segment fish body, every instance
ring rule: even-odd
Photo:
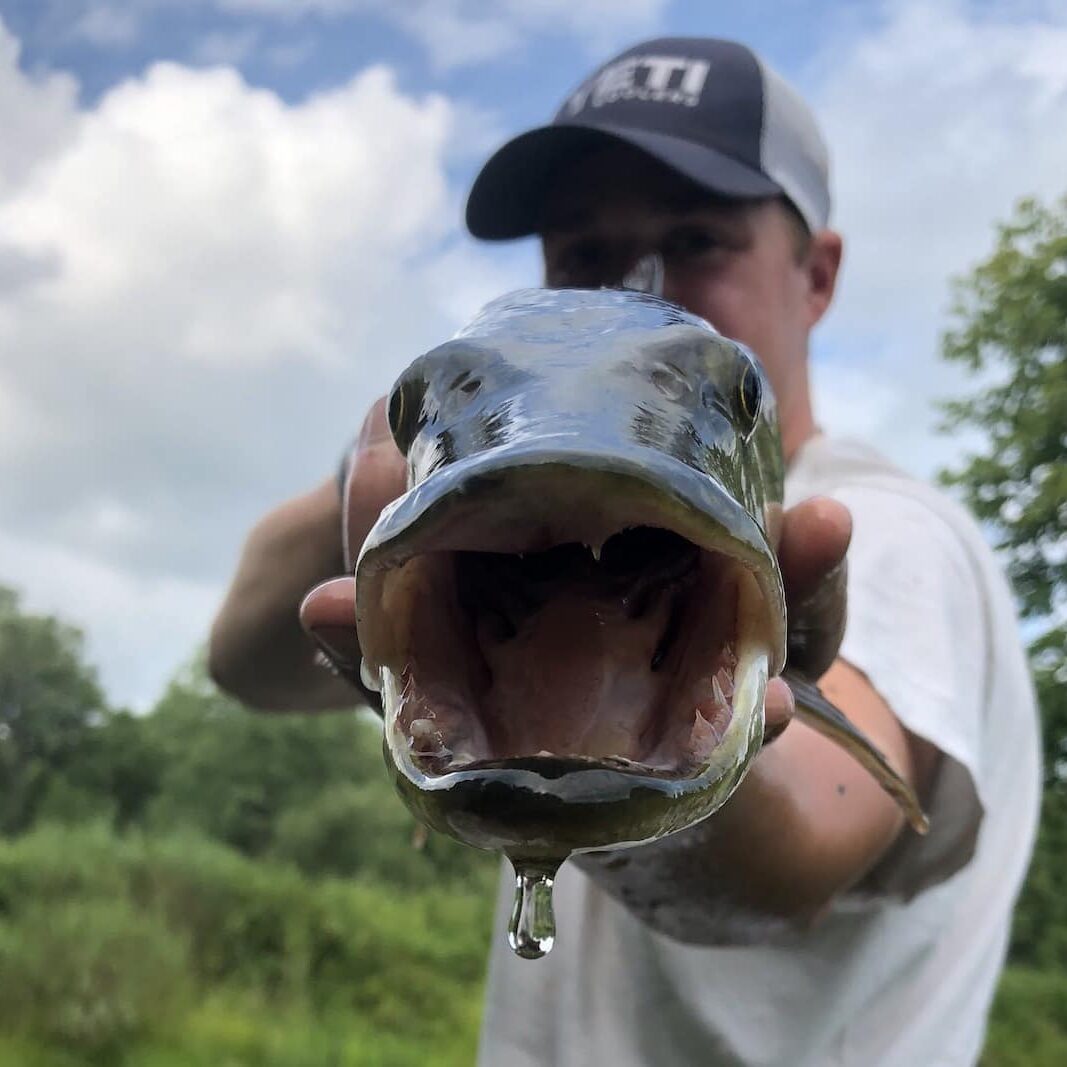
[[[764,741],[764,688],[788,666],[797,678],[803,715],[860,757],[919,822],[913,795],[871,745],[809,684],[829,663],[803,624],[791,642],[776,549],[781,523],[784,468],[773,391],[756,357],[697,317],[653,295],[617,290],[526,290],[493,301],[454,339],[417,358],[396,383],[389,400],[390,428],[409,465],[409,490],[383,512],[364,544],[356,566],[356,611],[365,683],[382,694],[386,754],[400,793],[420,820],[473,846],[504,851],[520,870],[551,873],[570,853],[636,844],[685,829],[726,802]]]

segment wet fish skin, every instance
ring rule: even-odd
[[[453,340],[418,358],[399,379],[390,396],[390,425],[409,466],[409,491],[386,509],[365,542],[357,564],[357,623],[368,674],[390,690],[382,665],[394,621],[384,608],[389,574],[420,553],[465,550],[475,529],[478,551],[514,551],[517,528],[526,552],[540,551],[565,540],[594,542],[605,529],[660,525],[741,561],[754,576],[767,606],[769,671],[787,678],[797,696],[799,717],[847,748],[881,781],[920,832],[926,823],[910,787],[812,684],[836,649],[843,623],[843,574],[836,575],[788,620],[775,550],[780,532],[784,471],[773,392],[758,361],[741,346],[720,336],[703,321],[652,295],[616,291],[530,290],[496,300]],[[691,825],[720,807],[740,781],[763,741],[762,696],[758,713],[740,727],[720,762],[695,779],[656,779],[590,760],[539,757],[429,776],[386,726],[385,751],[400,793],[421,821],[479,847],[505,850],[515,860],[554,863],[569,853],[649,840]]]

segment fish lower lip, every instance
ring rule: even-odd
[[[582,545],[563,545],[528,557],[468,552],[430,553],[405,563],[407,632],[387,669],[400,681],[389,717],[417,765],[429,776],[518,762],[545,765],[562,760],[663,777],[692,777],[711,759],[730,725],[744,569],[728,556],[701,550],[664,530],[652,538],[644,531],[605,547],[599,561]],[[645,602],[643,611],[633,612],[634,588]]]

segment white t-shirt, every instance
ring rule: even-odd
[[[660,1067],[735,1064],[793,1067],[952,1067],[975,1064],[981,1052],[987,1014],[1005,952],[1013,904],[1025,873],[1036,827],[1039,792],[1038,722],[1031,684],[1008,585],[974,521],[943,494],[901,473],[865,445],[816,437],[803,447],[787,477],[787,505],[815,494],[832,495],[850,507],[855,529],[849,555],[849,618],[841,656],[864,673],[910,731],[933,743],[944,755],[927,807],[932,831],[923,839],[906,830],[881,868],[880,896],[842,898],[815,928],[752,947],[691,947],[656,933],[601,891],[572,864],[565,864],[556,883],[557,943],[549,957],[533,962],[514,958],[503,934],[514,885],[509,869],[502,877],[479,1062],[484,1067]]]

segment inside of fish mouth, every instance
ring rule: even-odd
[[[739,671],[750,657],[745,642],[763,601],[752,572],[727,553],[703,549],[665,528],[640,527],[617,532],[596,552],[580,542],[563,542],[543,551],[524,553],[465,551],[427,552],[404,563],[389,593],[398,624],[390,662],[393,700],[386,699],[387,720],[422,772],[431,776],[518,760],[570,758],[653,776],[690,777],[709,764],[732,722]]]

